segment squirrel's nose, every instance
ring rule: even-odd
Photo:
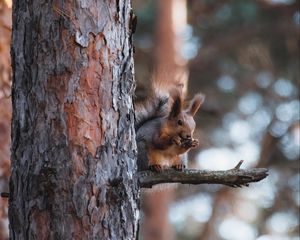
[[[187,134],[185,134],[184,137],[186,139],[191,139],[191,135]]]

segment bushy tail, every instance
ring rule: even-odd
[[[172,106],[175,99],[183,99],[183,85],[178,81],[170,81],[167,77],[167,73],[164,71],[157,71],[153,73],[151,81],[151,86],[150,95],[144,100],[139,102],[135,102],[135,129],[138,130],[141,126],[147,122],[156,118],[167,116],[169,115]]]
[[[167,111],[168,105],[168,96],[152,96],[143,101],[135,103],[135,129],[137,130],[144,124],[148,121],[152,120],[156,118],[162,117],[166,115],[168,110]]]

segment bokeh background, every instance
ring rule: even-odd
[[[269,168],[269,176],[265,180],[251,185],[247,188],[237,189],[216,185],[186,185],[153,193],[143,192],[141,204],[140,239],[191,240],[299,240],[300,179],[299,166],[300,131],[299,72],[299,38],[300,16],[299,1],[295,0],[159,0],[133,0],[134,11],[138,20],[137,29],[134,36],[135,54],[135,67],[137,84],[136,99],[143,98],[147,94],[154,71],[160,69],[163,73],[161,78],[171,82],[184,84],[188,99],[198,92],[203,92],[206,96],[205,103],[197,115],[197,127],[195,135],[200,141],[200,148],[189,152],[189,168],[223,170],[232,168],[243,158],[243,168],[264,167]],[[11,73],[10,64],[11,0],[0,0],[0,191],[8,191],[11,105],[10,100]],[[0,198],[0,239],[8,239],[7,200]]]
[[[270,169],[268,178],[247,188],[237,189],[215,185],[181,186],[177,189],[153,194],[144,194],[142,202],[143,209],[140,234],[142,239],[213,240],[299,240],[299,215],[300,197],[299,188],[300,180],[299,167],[300,129],[299,120],[300,114],[299,91],[299,36],[300,18],[299,1],[287,0],[241,0],[237,1],[221,0],[180,0],[148,1],[134,0],[134,9],[138,18],[137,31],[134,37],[135,49],[135,65],[137,84],[137,97],[143,96],[149,88],[153,69],[168,67],[166,76],[179,69],[187,82],[187,98],[192,97],[197,92],[203,92],[206,96],[206,101],[196,118],[198,127],[195,134],[200,140],[201,147],[189,153],[189,167],[193,168],[217,170],[232,168],[243,158],[243,168],[264,167]]]

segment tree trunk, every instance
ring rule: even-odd
[[[10,129],[11,121],[11,111],[12,113],[11,104],[10,92],[11,86],[11,64],[10,57],[11,23],[11,8],[4,0],[0,0],[0,192],[8,192],[8,185],[10,173],[10,148],[11,144],[10,139],[11,133]],[[8,217],[7,213],[8,203],[8,199],[0,197],[0,240],[8,239]]]
[[[136,151],[132,97],[134,87],[131,37],[132,33],[131,26],[132,13],[130,0],[120,1],[90,1],[84,0],[68,1],[14,0],[13,7],[12,60],[13,74],[13,84],[12,93],[13,109],[12,132],[12,173],[10,181],[10,196],[9,205],[10,235],[12,239],[132,239],[136,237],[138,210],[137,205],[138,189],[133,177],[136,170]]]

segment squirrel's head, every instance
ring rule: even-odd
[[[194,116],[204,101],[205,97],[203,94],[198,94],[194,96],[187,108],[183,109],[182,99],[178,96],[177,98],[176,96],[172,105],[170,113],[168,117],[168,124],[170,127],[170,131],[174,130],[176,135],[177,133],[181,138],[186,139],[191,139],[196,126],[194,118]],[[174,132],[171,133],[174,134]]]

